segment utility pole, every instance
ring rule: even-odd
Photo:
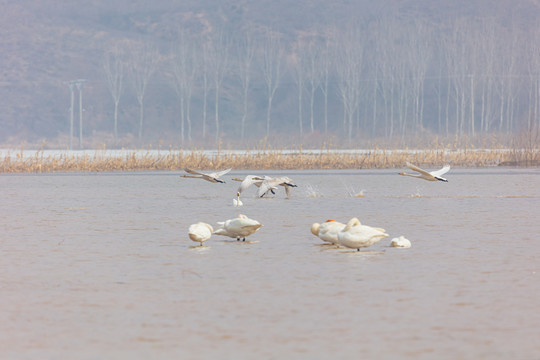
[[[82,148],[82,111],[83,113],[82,104],[82,87],[83,83],[87,81],[86,79],[76,79],[78,80],[73,80],[66,82],[69,86],[71,94],[70,115],[70,127],[69,150],[73,149],[72,143],[73,135],[74,111],[74,87],[76,86],[79,92],[79,148]]]
[[[70,127],[69,146],[70,151],[72,148],[73,128],[74,112],[74,86],[75,84],[69,81],[69,85],[71,93],[70,113]]]

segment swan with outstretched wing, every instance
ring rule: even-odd
[[[205,173],[194,170],[187,168],[183,170],[192,175],[181,175],[181,177],[188,178],[198,178],[214,183],[224,183],[226,182],[220,178],[232,170],[230,168],[225,170],[220,171],[211,173]]]
[[[408,168],[419,173],[420,174],[411,174],[402,172],[398,174],[402,175],[419,178],[429,181],[439,181],[448,182],[448,179],[441,177],[451,169],[449,165],[444,166],[442,169],[430,172],[422,169],[408,162],[406,164]]]

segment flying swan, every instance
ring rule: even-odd
[[[202,222],[198,222],[189,226],[188,233],[190,239],[196,242],[200,242],[200,246],[211,237],[213,230],[212,226],[206,223]]]
[[[444,166],[442,169],[436,171],[428,172],[408,162],[406,164],[408,168],[419,173],[420,174],[410,174],[402,172],[398,173],[401,175],[414,177],[423,179],[429,181],[439,181],[448,182],[448,180],[440,176],[446,173],[451,169],[449,165]]]
[[[257,196],[262,197],[270,192],[275,195],[275,190],[277,190],[277,186],[284,186],[287,198],[291,197],[290,196],[290,189],[297,186],[290,177],[280,177],[274,178],[265,176],[263,181],[259,188]]]
[[[260,187],[264,180],[264,177],[262,177],[254,175],[247,175],[244,179],[238,178],[233,178],[232,180],[236,181],[240,181],[241,183],[237,190],[237,196],[238,196],[243,192],[248,189],[251,185],[256,185],[254,186]]]
[[[204,173],[187,168],[183,170],[192,175],[181,175],[181,177],[188,178],[198,178],[214,183],[224,183],[226,182],[219,178],[232,170],[230,168],[222,171],[210,173]]]
[[[361,247],[368,247],[389,236],[383,228],[376,228],[361,224],[357,218],[352,218],[338,234],[338,238],[339,244],[349,248],[357,249],[359,252]]]
[[[257,220],[251,219],[244,215],[240,214],[237,218],[230,219],[223,222],[218,222],[219,227],[214,231],[214,234],[226,236],[237,239],[237,241],[243,240],[244,242],[246,237],[254,233],[259,230],[262,225]]]

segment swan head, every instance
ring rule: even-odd
[[[311,227],[311,232],[316,236],[318,236],[319,235],[320,225],[319,223],[313,223]]]
[[[345,227],[342,231],[347,231],[351,228],[355,226],[361,225],[361,224],[358,218],[355,217],[355,218],[350,219],[347,223]]]
[[[211,233],[214,231],[212,226],[211,225],[206,223],[200,222],[201,225],[206,226]]]

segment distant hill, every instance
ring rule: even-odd
[[[433,24],[438,24],[450,18],[464,16],[495,17],[508,26],[514,22],[523,27],[535,26],[540,14],[540,1],[534,0],[511,1],[463,0],[454,1],[410,0],[355,1],[345,0],[329,1],[325,0],[271,1],[228,0],[220,1],[203,0],[149,1],[142,0],[82,1],[51,0],[47,1],[19,0],[2,0],[0,4],[0,109],[0,142],[8,143],[65,137],[68,131],[70,91],[66,81],[82,78],[89,80],[83,87],[85,128],[85,136],[89,137],[111,132],[112,100],[107,88],[102,66],[104,50],[112,43],[123,40],[148,41],[156,45],[164,58],[170,55],[172,45],[178,38],[179,28],[194,34],[210,33],[220,29],[233,36],[249,29],[268,27],[282,33],[285,43],[289,44],[301,34],[334,25],[359,24],[366,26],[377,19],[389,14],[402,18],[421,18]],[[178,129],[176,121],[177,101],[164,72],[158,72],[150,84],[146,117],[149,125],[147,132],[148,141],[165,138]],[[135,133],[137,114],[137,104],[134,94],[126,91],[120,107],[122,122],[119,126],[122,134]],[[233,86],[226,84],[223,115],[225,119],[232,113]],[[280,99],[280,113],[297,112],[295,102]],[[264,108],[263,86],[253,90],[259,97],[251,101]],[[230,128],[223,136],[236,136]],[[201,107],[199,100],[195,99],[195,105]],[[254,132],[260,138],[262,132]]]

